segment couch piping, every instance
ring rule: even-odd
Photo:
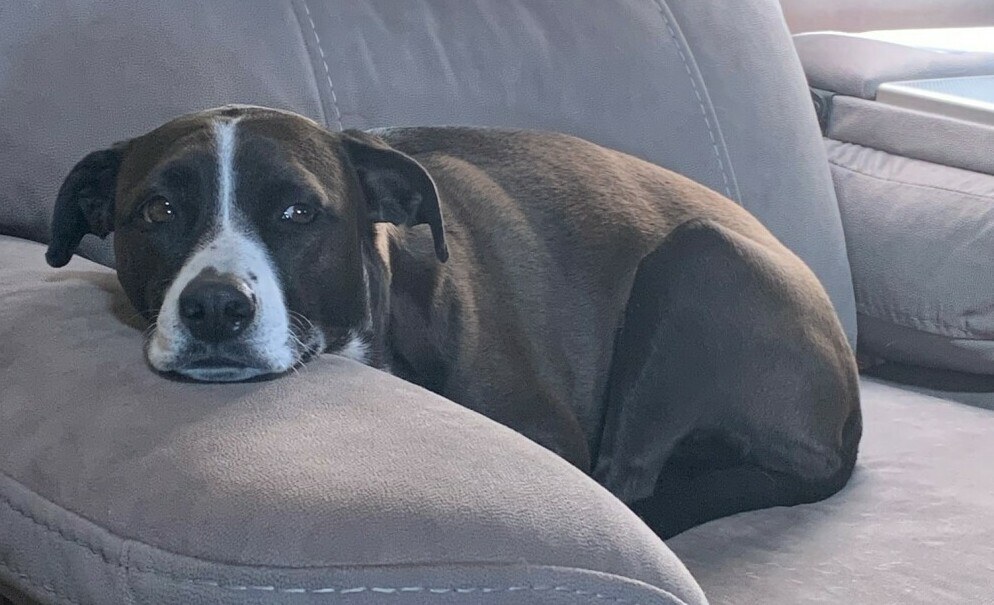
[[[588,590],[579,589],[564,585],[516,585],[501,587],[463,586],[459,587],[403,586],[392,587],[374,586],[330,587],[314,588],[226,584],[204,580],[195,580],[172,577],[184,583],[240,592],[259,592],[297,594],[336,594],[343,595],[363,593],[394,594],[398,595],[411,594],[432,594],[436,595],[451,594],[468,595],[476,593],[485,594],[491,593],[528,591],[535,592],[556,592],[585,597],[590,597],[595,600],[623,605],[641,605],[641,602]],[[684,603],[667,591],[657,588],[675,603]],[[138,570],[144,573],[155,573],[142,570]]]
[[[866,172],[842,163],[839,160],[830,158],[829,162],[832,166],[870,178],[886,182],[925,189],[945,192],[980,199],[986,201],[992,201],[992,196],[928,184],[911,182],[904,180],[890,178]]]
[[[82,547],[108,564],[120,567],[126,567],[119,562],[114,561],[105,554],[95,549],[92,545],[66,533],[64,530],[50,525],[38,519],[29,512],[22,509],[17,506],[5,495],[0,492],[0,502],[17,514],[32,523],[40,527],[43,531],[56,534],[62,539],[73,543]]]
[[[297,587],[258,586],[250,585],[230,585],[204,580],[195,580],[144,570],[136,570],[144,573],[178,579],[181,583],[205,586],[239,592],[259,592],[293,594],[311,594],[346,595],[364,593],[403,595],[441,595],[454,594],[463,595],[526,591],[537,592],[554,592],[589,598],[599,602],[614,603],[618,605],[642,605],[642,602],[562,585],[519,585],[503,587],[438,587],[416,586],[385,587],[371,586],[359,586],[344,588],[329,587],[312,589]],[[36,580],[29,575],[0,560],[0,567],[29,584],[33,588],[42,590],[52,595],[59,600],[72,605],[80,605],[79,601],[61,593],[52,586]],[[658,589],[675,604],[685,603],[668,591]]]
[[[314,21],[311,14],[307,0],[301,0],[309,26],[314,37],[329,88],[333,110],[335,114],[335,124],[340,132],[344,129],[341,112],[339,107],[338,100],[325,53]]]
[[[512,592],[525,591],[540,592],[547,591],[565,593],[585,598],[590,602],[606,602],[621,605],[643,605],[638,601],[562,585],[528,585],[497,587],[469,586],[454,587],[436,586],[370,586],[310,588],[291,586],[226,584],[202,578],[184,576],[164,571],[127,564],[113,560],[86,542],[38,519],[30,512],[22,509],[14,504],[7,495],[0,493],[0,503],[45,532],[55,534],[57,538],[84,548],[90,554],[98,557],[106,564],[123,569],[127,572],[133,571],[171,580],[184,584],[241,592],[264,592],[292,594],[313,594],[344,595],[367,592],[374,593],[403,595],[408,594],[431,595],[454,594],[468,595],[478,593]],[[6,560],[0,559],[0,567],[26,582],[33,588],[42,590],[71,605],[80,605],[80,603],[61,593],[52,586],[32,577]],[[660,587],[652,586],[676,605],[685,605],[684,601],[672,593]],[[20,484],[1,472],[2,477]],[[132,540],[124,543],[143,544]]]
[[[20,578],[33,588],[42,590],[47,593],[53,596],[58,600],[71,605],[80,605],[79,602],[66,595],[62,594],[52,586],[35,580],[29,575],[24,573],[20,570],[0,560],[0,568],[7,570],[11,574],[15,577]]]
[[[731,180],[727,172],[718,143],[718,138],[715,133],[715,129],[712,125],[701,90],[703,83],[699,87],[687,55],[693,56],[688,46],[684,52],[686,46],[677,35],[663,0],[653,0],[653,1],[663,20],[666,29],[675,46],[677,52],[680,57],[691,84],[692,89],[695,95],[711,140],[713,151],[718,163],[724,186],[724,192],[728,198],[738,201],[741,205],[742,201],[731,192]],[[710,99],[707,105],[711,106]]]

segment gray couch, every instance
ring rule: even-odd
[[[88,151],[146,130],[180,113],[230,102],[278,106],[308,115],[334,129],[409,124],[511,125],[565,131],[637,155],[694,178],[744,205],[808,263],[824,283],[852,342],[856,343],[856,308],[847,249],[828,163],[806,84],[779,7],[775,1],[626,0],[568,5],[556,1],[466,0],[373,1],[319,0],[132,3],[104,0],[84,3],[4,3],[0,12],[0,594],[16,603],[668,603],[803,603],[980,603],[994,600],[994,475],[985,468],[994,452],[994,413],[869,377],[863,383],[865,434],[856,474],[844,492],[819,504],[759,511],[712,522],[663,543],[604,489],[542,448],[479,415],[385,374],[328,355],[282,381],[233,385],[189,385],[160,380],[142,363],[140,331],[114,280],[110,242],[89,238],[67,272],[46,269],[43,254],[55,190],[71,165]]]

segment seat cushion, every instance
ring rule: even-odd
[[[757,511],[719,520],[681,534],[668,543],[699,580],[712,603],[863,603],[904,605],[946,603],[990,603],[994,593],[994,476],[989,463],[994,457],[994,412],[912,392],[875,379],[862,380],[864,432],[857,468],[848,486],[836,496],[816,504]]]
[[[487,603],[704,603],[703,595],[683,566],[649,529],[619,501],[571,465],[518,434],[460,406],[393,377],[335,356],[324,356],[292,375],[275,381],[225,385],[172,382],[152,373],[143,363],[141,333],[111,271],[79,258],[61,272],[44,268],[43,246],[0,236],[0,583],[45,603],[157,602],[164,603],[322,602],[360,593],[364,602],[469,603],[486,593]]]
[[[990,280],[994,260],[994,176],[914,160],[855,145],[826,140],[845,228],[857,302],[860,352],[871,357],[934,368],[994,375],[994,281]]]

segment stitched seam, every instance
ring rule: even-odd
[[[312,55],[312,51],[309,45],[302,19],[301,12],[299,8],[300,3],[291,1],[292,14],[297,25],[297,31],[300,37],[300,42],[303,47],[303,51],[306,57],[306,61],[309,65],[313,83],[317,98],[317,106],[321,117],[321,121],[327,128],[328,122],[327,110],[325,106],[324,96],[321,91],[321,86],[318,75],[318,71],[314,63]]]
[[[369,586],[311,588],[255,585],[222,584],[218,582],[178,578],[185,584],[215,588],[236,592],[259,592],[293,594],[333,594],[343,595],[365,593],[406,595],[413,594],[421,595],[426,594],[435,595],[452,594],[463,595],[526,591],[539,592],[555,592],[585,597],[590,597],[596,600],[623,605],[641,605],[639,601],[609,595],[589,590],[577,589],[563,585],[525,585],[502,587],[486,587],[474,586],[452,587],[409,586],[391,587]],[[78,601],[61,593],[52,586],[37,581],[29,575],[11,565],[0,560],[0,566],[15,576],[25,581],[33,587],[39,588],[72,605],[79,605]],[[173,576],[150,571],[137,570],[147,574],[172,577]],[[664,592],[678,602],[674,595]]]
[[[366,592],[384,594],[462,594],[512,592],[527,590],[536,592],[549,591],[566,593],[578,596],[587,596],[598,600],[628,605],[640,605],[640,602],[588,590],[578,589],[563,585],[527,585],[500,587],[462,586],[393,586],[351,586],[308,588],[296,586],[261,585],[239,584],[227,584],[215,581],[196,578],[190,578],[162,571],[132,567],[134,571],[160,577],[166,577],[181,583],[197,586],[203,586],[238,592],[261,592],[295,594],[354,594]],[[655,587],[676,603],[684,602],[666,590]]]
[[[339,131],[344,130],[342,119],[337,97],[324,50],[307,2],[306,0],[302,0],[302,2],[309,25],[314,36],[329,87],[333,107],[335,114],[335,120]]]
[[[678,37],[664,8],[661,0],[653,0],[668,32],[682,61],[698,103],[709,134],[715,156],[718,162],[724,185],[725,193],[730,199],[734,199],[730,186],[730,182],[718,145],[717,139],[708,114],[702,95],[690,66],[688,58],[683,49],[683,45]]]
[[[961,327],[942,322],[919,317],[909,313],[893,310],[875,304],[857,302],[856,308],[858,313],[883,322],[887,322],[908,329],[920,331],[936,336],[969,341],[990,341],[994,339],[990,337],[979,335]]]
[[[240,592],[267,592],[291,594],[350,594],[364,592],[391,594],[463,594],[505,592],[514,592],[523,590],[560,592],[574,595],[591,597],[596,600],[624,605],[641,605],[638,601],[565,586],[539,586],[531,585],[500,587],[433,587],[419,586],[381,587],[371,586],[310,588],[282,586],[224,584],[208,580],[186,577],[164,571],[126,565],[112,560],[86,543],[62,531],[38,520],[29,513],[15,506],[4,494],[0,494],[0,501],[16,513],[47,532],[56,534],[66,541],[83,547],[92,554],[97,556],[106,563],[115,567],[155,576],[168,578],[185,584],[198,585]],[[53,587],[39,583],[23,572],[0,560],[0,565],[33,586],[44,590],[73,605],[78,605],[77,601],[56,591]],[[656,588],[677,603],[684,603],[670,592]]]
[[[889,322],[909,329],[924,330],[930,333],[954,338],[971,336],[959,328],[939,321],[935,321],[919,317],[909,313],[890,309],[879,305],[867,302],[857,302],[856,306],[857,312],[876,319]]]
[[[120,563],[112,560],[104,553],[99,551],[91,545],[75,537],[68,534],[60,528],[52,526],[36,518],[30,513],[18,507],[3,494],[0,494],[0,502],[13,511],[30,522],[40,527],[46,532],[53,533],[70,542],[82,547],[108,564],[114,565],[118,567],[123,567]]]
[[[577,589],[563,585],[516,585],[504,587],[463,586],[459,587],[402,586],[396,587],[368,586],[309,588],[254,585],[223,584],[211,581],[185,579],[184,583],[238,592],[259,592],[293,594],[336,594],[343,595],[363,593],[407,595],[412,594],[431,594],[435,595],[450,594],[465,595],[527,591],[536,592],[557,592],[576,596],[589,597],[596,600],[625,605],[642,605],[639,601],[608,595],[590,590]],[[677,602],[682,602],[670,593],[662,591]]]
[[[976,198],[986,201],[994,200],[994,196],[973,193],[939,186],[916,183],[884,177],[862,171],[840,163],[830,158],[829,162],[834,166],[864,176],[885,182],[892,183],[925,189],[946,192]]]
[[[122,545],[120,556],[121,565],[123,568],[123,575],[122,582],[127,600],[128,605],[135,605],[137,601],[134,592],[132,585],[132,579],[131,550],[133,542],[130,540],[125,540]]]
[[[23,580],[28,583],[31,587],[42,590],[52,595],[56,598],[72,605],[80,605],[79,602],[66,595],[62,594],[52,586],[36,580],[21,570],[1,560],[0,561],[0,568],[5,569],[14,576]]]

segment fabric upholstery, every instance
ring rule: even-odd
[[[989,462],[994,456],[994,413],[919,394],[869,378],[862,383],[864,430],[860,459],[848,487],[827,501],[798,507],[762,510],[715,521],[668,541],[702,585],[712,605],[748,603],[852,603],[882,605],[922,605],[938,603],[970,605],[992,602],[994,566],[994,478]]]
[[[988,0],[833,0],[829,3],[822,0],[780,0],[788,24],[792,32],[824,31],[828,30],[858,32],[877,29],[956,27],[966,27],[980,25],[994,25],[994,5]]]
[[[110,270],[80,259],[61,272],[43,268],[43,246],[0,237],[0,444],[0,579],[47,603],[157,602],[279,602],[291,595],[300,602],[324,602],[322,595],[363,587],[388,601],[407,587],[406,602],[468,602],[458,590],[480,593],[489,587],[500,603],[600,602],[595,593],[642,603],[704,603],[702,595],[682,565],[634,514],[580,471],[529,440],[477,414],[402,381],[344,359],[328,356],[281,380],[231,385],[184,384],[161,378],[144,367],[141,331],[125,323],[132,315]]]
[[[990,53],[994,52],[994,22],[985,26],[981,23],[975,22],[966,27],[931,27],[920,29],[889,29],[861,32],[859,36],[910,46],[950,52],[979,52]]]
[[[289,108],[324,122],[329,128],[453,124],[529,127],[567,132],[625,151],[680,172],[738,201],[811,266],[825,285],[852,342],[856,336],[853,294],[838,211],[802,72],[776,1],[748,0],[731,5],[690,1],[638,0],[586,4],[581,11],[551,0],[425,0],[411,1],[287,0],[248,10],[237,0],[204,3],[186,0],[138,5],[105,0],[85,3],[10,3],[0,22],[0,147],[12,151],[0,157],[0,232],[47,242],[47,222],[59,181],[84,153],[149,129],[178,114],[227,102],[245,102]],[[110,243],[87,238],[83,250],[91,258],[110,265]]]
[[[812,87],[859,98],[873,99],[880,84],[885,82],[950,77],[994,74],[994,53],[980,52],[947,52],[878,40],[861,36],[826,32],[795,35],[794,41],[809,82]]]
[[[860,331],[859,350],[869,356],[918,365],[975,373],[994,374],[994,282],[991,278],[994,265],[994,176],[986,175],[914,160],[859,146],[826,140],[845,228],[856,293]]]
[[[837,96],[833,98],[831,114],[825,136],[835,140],[869,147],[897,155],[951,167],[994,175],[994,153],[991,148],[994,137],[994,127],[901,108],[852,97]]]
[[[54,3],[8,3],[0,22],[0,147],[7,151],[0,155],[0,233],[47,241],[52,208],[58,187],[72,165],[87,153],[154,128],[170,118],[190,110],[238,101],[291,109],[317,119],[321,115],[314,80],[292,7],[285,3],[265,3],[247,11],[240,2],[205,2],[187,1],[150,4],[119,2]],[[84,254],[105,264],[112,263],[111,243],[88,237],[83,246]]]
[[[864,371],[865,375],[900,384],[901,388],[943,399],[954,401],[994,412],[994,375],[973,374],[897,363],[888,362],[874,365]]]

